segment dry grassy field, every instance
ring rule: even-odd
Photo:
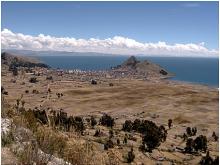
[[[5,101],[11,104],[15,104],[17,99],[23,95],[23,100],[25,100],[25,108],[43,107],[57,110],[61,108],[70,115],[77,116],[87,116],[92,115],[99,119],[104,112],[115,118],[116,125],[114,129],[119,132],[117,137],[122,138],[125,133],[120,131],[125,120],[145,119],[150,120],[159,125],[163,125],[168,128],[167,123],[168,119],[173,119],[173,127],[168,132],[167,138],[166,142],[162,143],[158,149],[155,149],[151,155],[142,153],[138,151],[141,139],[138,134],[134,134],[138,141],[129,141],[128,146],[125,146],[120,149],[115,147],[111,151],[117,154],[122,165],[123,163],[123,153],[129,150],[130,145],[134,146],[135,159],[133,164],[139,164],[144,163],[147,165],[157,163],[160,156],[165,159],[159,162],[165,165],[173,161],[177,164],[198,164],[202,156],[196,156],[175,151],[169,152],[175,147],[185,147],[185,143],[177,136],[183,134],[187,127],[197,127],[197,135],[206,135],[209,139],[214,131],[218,134],[219,98],[218,89],[210,87],[199,85],[168,81],[169,80],[153,81],[146,81],[134,79],[122,79],[118,80],[112,79],[100,79],[97,85],[93,85],[89,82],[76,80],[69,81],[70,75],[67,80],[64,75],[62,78],[52,74],[54,81],[46,80],[46,76],[37,76],[38,83],[29,83],[30,75],[26,75],[24,79],[17,77],[15,83],[11,82],[12,77],[11,73],[3,72],[2,79],[2,86],[8,91],[8,95],[4,97]],[[109,151],[102,151],[96,141],[98,141],[93,135],[95,130],[86,129],[88,136],[80,138],[80,140],[89,139],[95,142],[97,152],[111,152]],[[210,140],[208,144],[208,148],[212,156],[217,156],[219,152],[218,149],[218,142],[214,142]],[[105,127],[97,126],[104,132],[109,132]],[[64,97],[58,98],[56,93],[62,93]],[[47,94],[48,85],[51,90],[51,94]],[[37,94],[31,93],[34,89],[40,92]],[[113,86],[109,86],[109,83],[113,83]],[[28,89],[29,93],[24,92]]]

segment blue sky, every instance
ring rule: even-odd
[[[21,33],[27,35],[37,36],[40,34],[49,35],[55,37],[73,37],[76,39],[85,39],[94,38],[102,40],[108,38],[112,38],[115,36],[120,36],[132,39],[141,43],[156,43],[160,41],[165,42],[168,44],[186,44],[193,43],[198,44],[204,42],[207,49],[213,49],[218,50],[218,2],[190,2],[184,1],[186,2],[2,2],[2,30],[5,28],[15,33]]]

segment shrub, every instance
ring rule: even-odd
[[[133,148],[132,146],[131,151],[129,151],[127,157],[126,156],[127,163],[130,163],[134,161],[135,155],[133,152]]]
[[[51,89],[49,88],[48,87],[47,93],[51,93]]]
[[[218,142],[218,137],[215,132],[213,132],[212,136],[216,142],[217,140]]]
[[[170,119],[168,120],[168,124],[169,130],[171,128],[172,124],[172,119]]]
[[[37,78],[35,77],[31,77],[29,80],[30,83],[36,83],[37,82]]]
[[[85,128],[82,117],[76,116],[74,119],[74,126],[76,131],[81,133],[82,136],[83,134],[83,130],[84,132]]]
[[[120,141],[121,140],[117,139],[117,145],[120,145]]]
[[[160,135],[163,143],[164,141],[165,143],[167,135],[167,131],[163,125],[162,124],[159,128],[161,132],[161,135]]]
[[[1,89],[1,93],[4,95],[8,95],[8,93],[2,85]]]
[[[38,122],[39,120],[41,124],[48,124],[48,120],[47,115],[45,110],[39,110],[37,109],[33,111],[35,118],[37,118]]]
[[[107,150],[110,148],[113,148],[114,146],[114,144],[112,140],[110,138],[104,145],[104,149]]]
[[[186,143],[185,152],[188,153],[192,153],[193,151],[193,140],[194,139],[190,138],[188,139],[187,139]]]
[[[192,130],[192,136],[195,136],[197,132],[197,128],[195,127],[193,127]]]
[[[33,131],[34,132],[36,132],[39,125],[36,123],[38,122],[36,117],[35,117],[34,113],[30,108],[28,111],[24,111],[23,113],[24,119],[25,119],[27,128]]]
[[[91,82],[92,85],[97,85],[97,81],[92,79]]]
[[[206,136],[201,135],[195,138],[197,139],[193,140],[192,138],[187,139],[186,143],[185,152],[190,153],[194,152],[192,151],[197,151],[201,150],[199,151],[205,151],[206,153],[207,147],[207,140]]]
[[[123,142],[125,144],[127,144],[127,137],[125,135]]]
[[[132,129],[139,132],[139,128],[141,124],[141,123],[140,119],[135,119],[135,121],[133,123]]]
[[[145,120],[142,125],[142,130],[140,131],[144,131],[144,135],[142,139],[142,146],[141,148],[145,150],[143,151],[153,152],[151,151],[160,145],[160,144],[164,139],[164,137],[162,129],[156,125],[156,124],[151,121]]]
[[[186,132],[188,136],[192,136],[192,132],[190,127],[187,127],[186,130]]]
[[[130,120],[126,120],[124,124],[123,123],[123,127],[122,130],[125,131],[129,132],[132,131],[133,125],[132,121]]]
[[[13,76],[17,76],[18,75],[18,71],[17,67],[13,66],[9,66],[9,71],[12,71]]]
[[[197,152],[198,150],[205,151],[206,153],[207,145],[207,140],[206,136],[201,135],[195,139],[193,145],[194,148]]]
[[[94,127],[97,123],[97,122],[94,117],[95,116],[91,116],[90,122],[91,120],[91,126]]]
[[[3,86],[1,86],[1,92],[3,92],[5,90]]]
[[[100,137],[101,136],[101,132],[100,129],[97,129],[95,132],[94,136],[96,137]]]
[[[113,128],[111,127],[113,127],[115,123],[114,124],[114,119],[110,116],[106,114],[105,114],[101,117],[100,121],[101,125],[109,127]]]
[[[113,83],[109,83],[109,86],[114,86],[114,84]]]
[[[39,94],[39,91],[35,89],[33,89],[32,92],[34,94]]]

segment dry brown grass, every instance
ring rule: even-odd
[[[137,118],[151,120],[158,124],[163,125],[167,128],[167,122],[169,118],[173,119],[174,125],[168,132],[167,141],[160,146],[165,150],[154,155],[160,155],[173,160],[177,160],[180,162],[187,159],[186,163],[191,164],[199,163],[197,157],[192,160],[188,156],[178,152],[165,152],[171,145],[185,147],[185,143],[182,143],[182,139],[178,138],[173,138],[177,135],[181,135],[187,126],[197,127],[199,134],[210,136],[212,132],[218,130],[218,90],[216,89],[203,86],[187,84],[182,84],[166,82],[155,82],[135,80],[108,80],[104,83],[91,86],[90,82],[82,82],[78,79],[64,83],[60,81],[65,81],[65,77],[57,77],[53,75],[54,79],[54,83],[50,85],[51,91],[51,98],[46,98],[47,83],[44,76],[38,76],[39,83],[31,84],[28,82],[29,78],[28,75],[25,80],[19,80],[15,83],[10,82],[11,76],[3,77],[3,84],[9,93],[5,98],[10,104],[15,104],[17,99],[22,93],[24,94],[25,106],[26,109],[41,105],[46,108],[48,107],[55,110],[62,108],[71,115],[93,115],[100,117],[102,112],[106,112],[117,119],[116,124],[117,129],[121,129],[121,125],[126,119],[133,120]],[[127,153],[128,149],[125,145],[122,150],[115,148],[108,151],[104,151],[99,148],[92,147],[88,149],[86,142],[86,137],[94,141],[89,143],[97,145],[101,140],[93,137],[94,133],[90,130],[92,134],[77,138],[74,133],[70,133],[72,138],[67,138],[65,148],[61,152],[53,151],[57,148],[63,146],[60,144],[56,145],[57,141],[55,137],[65,139],[63,133],[54,131],[49,128],[36,126],[39,142],[46,152],[50,152],[62,157],[71,162],[81,164],[98,164],[102,165],[111,164],[122,164],[121,153]],[[21,118],[15,114],[9,112],[14,119],[15,123],[28,128],[35,128],[30,121],[32,117]],[[150,164],[155,164],[155,160],[148,158],[137,150],[135,150],[135,163],[140,164],[145,161]],[[218,143],[214,143],[209,147],[211,153],[218,153],[218,148],[214,147]],[[137,143],[130,141],[130,145],[134,145],[134,148],[139,146],[141,142],[140,136],[137,136],[138,140]],[[27,88],[30,92],[34,89],[40,91],[40,94],[24,93]],[[62,98],[58,99],[55,92],[61,92],[65,95]],[[119,132],[120,139],[123,140],[124,133]],[[111,81],[115,86],[109,87],[108,81]],[[24,85],[21,85],[21,81],[26,81]],[[164,164],[169,164],[169,161],[164,161]],[[159,117],[153,118],[154,115]],[[107,132],[104,128],[102,131]]]
[[[64,152],[64,149],[66,145],[68,138],[61,133],[57,131],[56,132],[50,128],[43,127],[39,127],[36,133],[35,134],[37,142],[39,146],[45,153],[53,155],[57,155],[58,157],[62,157]]]
[[[186,117],[182,115],[179,115],[173,119],[174,122],[180,124],[192,123],[191,122],[192,118]]]

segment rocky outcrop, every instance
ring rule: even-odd
[[[124,62],[120,65],[116,66],[118,67],[113,68],[113,70],[118,71],[120,70],[121,71],[133,73],[141,75],[146,75],[148,77],[156,77],[165,78],[173,76],[174,75],[170,73],[160,66],[151,62],[147,60],[141,61],[137,60],[134,56],[132,56],[129,58]]]

